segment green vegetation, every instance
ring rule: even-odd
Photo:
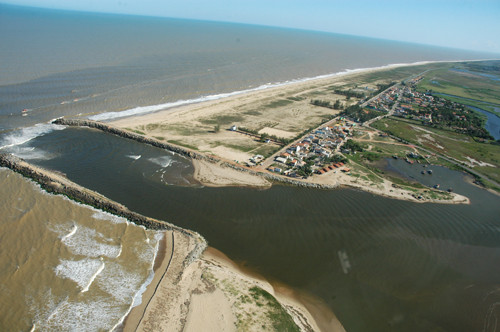
[[[500,173],[499,169],[500,161],[500,147],[494,143],[482,143],[475,140],[471,137],[450,130],[427,127],[423,127],[419,122],[410,120],[391,117],[380,120],[372,124],[373,127],[379,129],[413,144],[422,146],[439,154],[443,154],[455,159],[464,163],[470,163],[469,157],[479,162],[485,162],[494,166],[487,166],[475,167],[475,170],[487,176],[496,181],[500,181]]]
[[[134,130],[136,129],[132,130],[134,132],[141,135],[146,135],[145,132],[138,130]]]
[[[334,92],[336,94],[345,96],[349,98],[354,97],[360,99],[364,98],[366,95],[365,93],[357,91],[355,91],[351,89],[347,90],[335,89]]]
[[[199,149],[195,146],[187,144],[181,141],[175,140],[168,140],[167,142],[181,146],[194,150],[198,150]]]
[[[256,110],[250,110],[245,112],[242,114],[249,115],[258,116],[262,115],[262,113]]]
[[[288,99],[281,99],[273,101],[270,103],[263,106],[266,108],[276,108],[286,106],[293,103],[295,101]]]
[[[255,287],[250,288],[250,296],[253,298],[257,305],[261,307],[264,306],[268,309],[267,316],[271,320],[272,326],[275,331],[282,331],[289,332],[300,331],[299,327],[296,325],[292,318],[275,298],[270,294],[266,291],[259,287],[253,286]]]
[[[356,84],[363,84],[370,83],[383,80],[387,82],[391,81],[400,81],[409,77],[423,72],[428,69],[443,68],[443,66],[448,67],[452,65],[440,63],[437,64],[431,64],[412,66],[395,68],[393,69],[381,71],[377,71],[365,74],[362,74],[358,76],[354,76],[351,80],[356,82]]]
[[[384,91],[390,87],[398,83],[394,81],[391,82],[387,83],[377,84],[377,90],[371,95],[375,95],[374,96]]]
[[[331,102],[323,100],[315,99],[314,99],[309,102],[313,105],[328,108],[338,110],[342,109],[345,107],[339,102],[341,101],[337,100],[332,104]]]
[[[223,126],[233,124],[233,123],[241,121],[245,119],[240,115],[236,114],[237,115],[220,115],[209,118],[201,119],[200,122],[207,125],[219,125]]]
[[[296,96],[293,96],[286,98],[293,101],[301,101],[305,99],[304,97]]]
[[[476,107],[488,112],[493,113],[499,116],[500,116],[500,112],[495,112],[495,107],[493,104],[476,100],[466,99],[461,97],[455,96],[448,96],[442,95],[438,93],[434,93],[434,95],[447,100],[465,105]],[[500,105],[496,105],[497,108],[500,108]]]
[[[253,154],[259,154],[263,156],[266,158],[270,157],[273,154],[279,150],[279,147],[275,145],[271,144],[264,144],[266,145],[261,145],[261,146],[253,150],[252,151]]]
[[[432,122],[428,122],[424,121],[422,124],[426,126],[430,126],[435,128],[448,129],[482,139],[493,139],[493,138],[484,127],[486,120],[484,115],[476,113],[465,106],[448,100],[436,97],[433,103],[432,110],[426,108],[422,111],[415,110],[411,109],[407,110],[410,118],[418,116],[423,112],[425,113],[430,112],[432,113]]]
[[[362,108],[358,105],[352,105],[343,110],[339,115],[348,117],[353,119],[359,122],[364,122],[384,114],[383,112],[370,109],[366,108],[364,109]]]
[[[432,91],[434,93],[442,93],[489,103],[500,104],[500,93],[499,95],[500,82],[488,79],[479,75],[477,63],[457,64],[450,68],[434,70],[426,74],[424,79],[418,85],[418,92]],[[497,71],[492,73],[500,75]]]
[[[342,147],[344,148],[342,149],[347,149],[351,151],[352,152],[363,152],[364,149],[363,148],[360,143],[352,139],[350,139],[346,141]]]

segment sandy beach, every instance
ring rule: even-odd
[[[301,294],[285,286],[273,286],[262,277],[243,270],[222,253],[213,248],[208,248],[200,258],[188,264],[186,259],[195,245],[193,239],[174,231],[167,231],[155,265],[155,276],[143,294],[141,304],[133,308],[123,324],[123,331],[235,331],[239,330],[250,331],[276,330],[276,322],[271,319],[269,313],[273,313],[279,309],[280,313],[286,316],[303,331],[344,331],[343,327],[332,312],[319,299]],[[274,300],[270,301],[266,298],[259,295],[256,290],[271,294]]]

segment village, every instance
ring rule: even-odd
[[[349,174],[350,170],[346,165],[348,160],[344,155],[355,154],[357,143],[351,139],[354,135],[354,129],[359,121],[343,116],[338,116],[332,120],[310,132],[297,141],[284,148],[272,157],[267,159],[259,154],[255,155],[246,162],[246,166],[251,167],[259,166],[271,172],[293,178],[307,178],[314,174],[321,175],[326,173],[339,171]],[[417,84],[424,78],[420,75],[398,84],[393,85],[368,102],[362,110],[363,112],[375,111],[420,121],[425,124],[430,124],[447,126],[457,130],[465,130],[456,126],[457,122],[468,123],[474,120],[474,114],[461,104],[448,101],[432,95],[430,91],[422,92],[417,91]],[[405,160],[419,159],[419,155],[412,152]],[[234,125],[230,130],[237,130]],[[269,139],[265,139],[268,144]]]
[[[347,138],[353,135],[353,130],[356,125],[356,123],[343,117],[339,117],[316,129],[307,134],[297,142],[293,143],[269,160],[267,160],[268,166],[264,164],[265,158],[261,155],[255,155],[245,164],[250,167],[260,165],[264,165],[267,170],[272,172],[294,178],[306,178],[314,173],[319,174],[323,174],[330,171],[335,171],[350,172],[349,168],[345,167],[346,158],[338,152],[351,153],[348,148],[341,149]],[[237,130],[233,126],[230,130]]]
[[[376,111],[380,111],[388,113],[392,110],[394,116],[402,117],[420,121],[424,124],[433,125],[439,127],[448,127],[461,132],[474,132],[479,137],[483,136],[480,129],[482,126],[481,121],[475,113],[467,109],[466,105],[444,99],[434,95],[432,91],[428,91],[422,92],[417,90],[417,85],[423,78],[423,76],[419,76],[401,84],[391,87],[377,98],[369,102],[366,107]]]

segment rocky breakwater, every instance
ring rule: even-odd
[[[162,142],[156,139],[148,137],[123,129],[119,128],[100,122],[82,119],[74,119],[58,118],[52,123],[61,125],[93,128],[125,138],[134,140],[143,143],[170,151],[189,158],[207,161],[211,163],[221,163],[221,166],[231,168],[238,171],[248,173],[252,175],[263,177],[270,181],[287,185],[320,189],[332,189],[340,187],[336,184],[334,185],[320,184],[297,180],[260,171],[257,171],[228,162],[213,156],[205,155],[183,147],[168,143]]]
[[[144,226],[149,229],[160,230],[171,230],[176,231],[193,238],[197,240],[199,244],[191,255],[191,260],[193,260],[203,252],[207,245],[206,241],[202,236],[195,232],[181,228],[170,223],[147,217],[132,211],[123,205],[111,200],[104,196],[98,193],[81,186],[71,181],[65,177],[52,171],[47,170],[28,163],[22,159],[10,154],[3,154],[0,154],[0,166],[8,168],[22,175],[35,181],[45,190],[51,193],[64,195],[73,200],[122,217],[138,225]]]
[[[100,122],[90,120],[58,118],[52,122],[53,124],[80,127],[85,127],[98,129],[98,130],[125,138],[134,140],[143,143],[170,151],[171,151],[189,158],[196,159],[205,160],[213,162],[217,162],[217,160],[213,158],[185,148],[172,144],[160,141],[156,139],[148,137],[123,129]]]

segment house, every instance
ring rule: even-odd
[[[281,157],[277,157],[276,156],[275,161],[285,164],[286,164],[287,160],[286,158]]]
[[[279,173],[283,172],[282,171],[282,169],[277,167],[269,167],[268,170],[272,172]]]

